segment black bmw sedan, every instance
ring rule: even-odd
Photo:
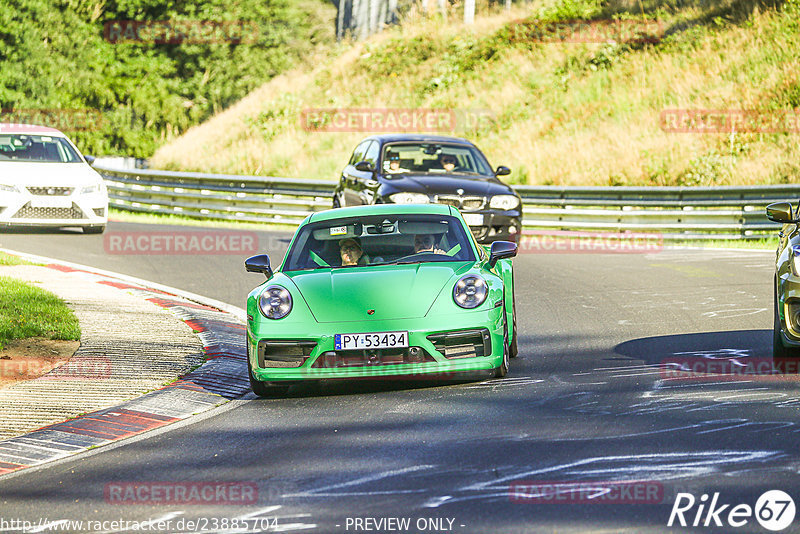
[[[447,204],[458,208],[478,241],[484,243],[500,240],[518,241],[521,229],[522,204],[519,196],[497,177],[510,174],[510,168],[502,166],[493,171],[485,156],[477,147],[465,139],[450,137],[402,134],[370,136],[359,143],[342,173],[334,193],[333,207],[383,203],[436,203]]]

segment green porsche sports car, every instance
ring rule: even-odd
[[[512,258],[517,254],[517,244],[497,240],[489,248],[478,245],[458,210],[446,205],[386,204],[335,209],[310,215],[299,225],[281,265],[274,272],[266,255],[250,257],[245,263],[247,271],[263,273],[268,279],[249,294],[247,302],[248,371],[253,391],[261,397],[283,393],[293,384],[309,380],[363,378],[414,378],[492,376],[501,377],[508,373],[509,358],[517,355],[517,337],[515,324]]]
[[[786,201],[767,205],[767,216],[771,221],[783,223],[776,255],[776,270],[774,284],[774,316],[773,339],[773,357],[777,359],[800,357],[800,216],[793,214],[792,205]]]

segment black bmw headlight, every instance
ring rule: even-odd
[[[273,319],[280,319],[288,315],[292,308],[292,299],[288,290],[280,286],[274,285],[266,288],[261,294],[258,304],[262,313],[266,318]]]

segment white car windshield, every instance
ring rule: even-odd
[[[44,135],[14,134],[0,134],[0,162],[8,161],[23,162],[77,163],[82,161],[80,156],[64,138]]]

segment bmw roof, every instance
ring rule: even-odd
[[[418,142],[441,143],[447,143],[473,145],[471,142],[464,138],[444,136],[420,134],[411,134],[397,133],[393,134],[388,134],[372,135],[363,139],[375,139],[382,143],[395,142]]]

